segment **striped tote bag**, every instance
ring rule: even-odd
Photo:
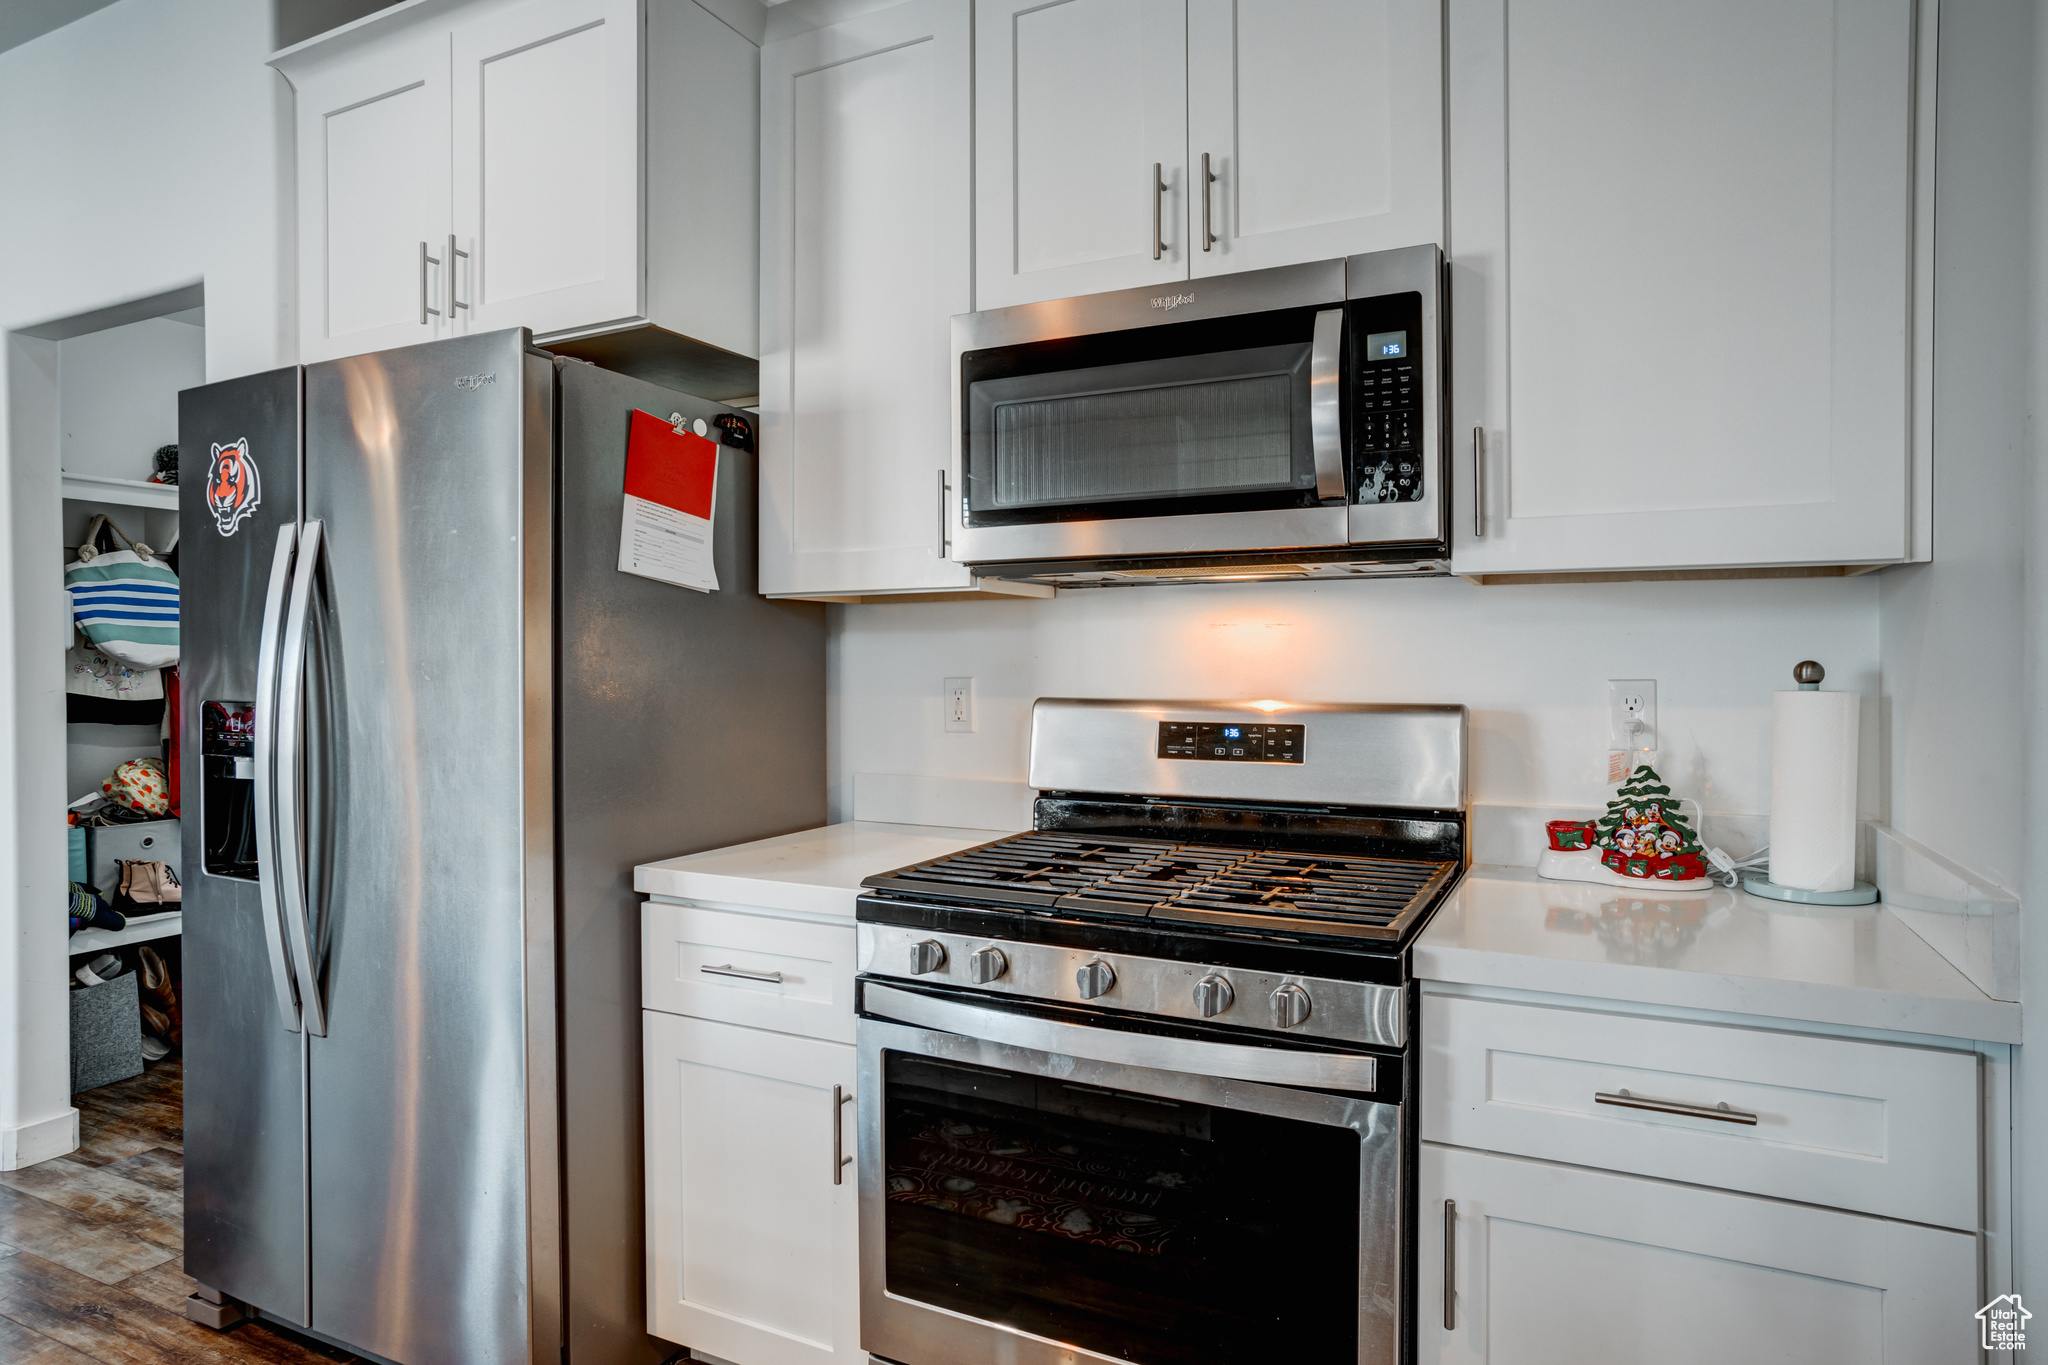
[[[95,517],[75,561],[65,568],[65,581],[75,623],[90,644],[114,660],[142,670],[175,666],[179,658],[179,584],[176,574],[103,517]],[[130,548],[101,552],[94,547],[102,523]]]

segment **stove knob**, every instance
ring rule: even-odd
[[[1213,1017],[1229,1009],[1234,1002],[1234,990],[1227,979],[1214,972],[1203,977],[1194,986],[1194,1003],[1204,1018]]]
[[[910,969],[913,974],[921,975],[939,971],[947,964],[947,953],[943,944],[935,940],[925,940],[913,944],[910,950]]]
[[[1096,958],[1077,970],[1076,979],[1080,996],[1084,999],[1093,999],[1105,994],[1115,985],[1116,973],[1109,963]]]
[[[1275,990],[1271,998],[1273,1022],[1275,1027],[1284,1029],[1297,1027],[1307,1021],[1311,1013],[1312,1003],[1308,991],[1298,984],[1284,983]]]
[[[992,947],[984,947],[974,952],[969,959],[969,973],[974,983],[983,984],[996,980],[1005,974],[1008,964],[1005,954],[999,949]]]

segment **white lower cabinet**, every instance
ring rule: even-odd
[[[1418,1304],[1420,1365],[1727,1365],[1867,1365],[1876,1361],[1959,1362],[1976,1361],[1977,1249],[1973,1235],[1739,1194],[1424,1143],[1419,1174]]]
[[[738,1365],[834,1365],[865,1360],[858,1350],[857,1204],[853,1157],[855,1049],[846,1044],[649,1011],[644,1011],[644,1046],[649,1332]]]

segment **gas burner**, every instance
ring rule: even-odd
[[[1019,835],[865,880],[866,888],[939,899],[949,903],[1043,908],[1072,914],[1169,921],[1182,925],[1398,942],[1457,872],[1454,862],[1086,836],[1056,831]]]

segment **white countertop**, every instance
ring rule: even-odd
[[[867,877],[1004,837],[1009,831],[852,821],[638,866],[633,880],[636,891],[663,897],[852,917],[861,881]]]
[[[1529,868],[1474,865],[1415,943],[1413,973],[1423,980],[1536,991],[1993,1042],[2020,1041],[2020,1005],[1991,999],[1883,905],[1838,908],[1792,905],[1729,890],[1677,893],[1541,879]]]

